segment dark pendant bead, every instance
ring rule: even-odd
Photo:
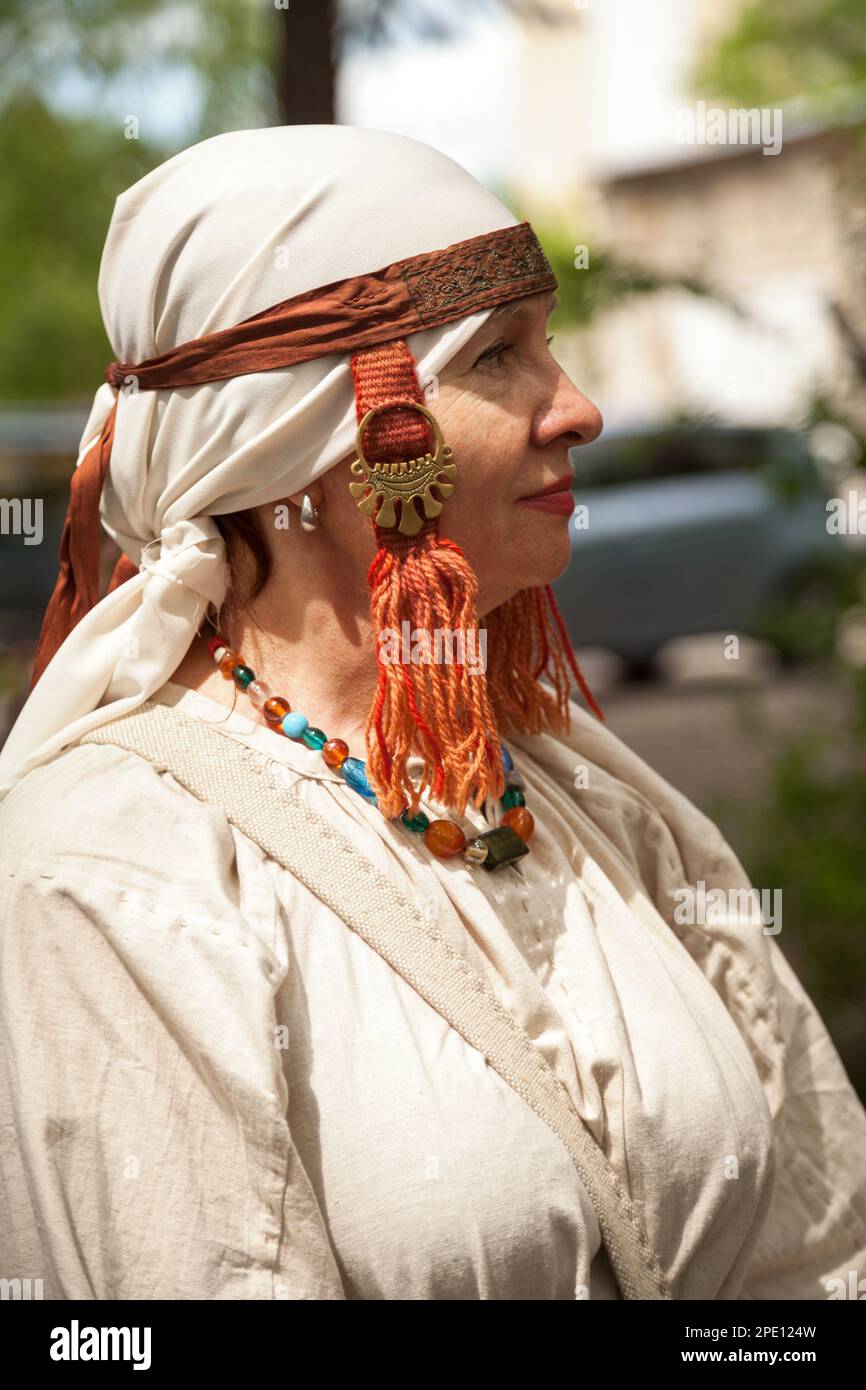
[[[490,871],[510,863],[529,852],[528,844],[509,826],[500,826],[472,838],[468,843],[467,848],[481,847],[487,850],[483,863],[484,870]]]
[[[522,792],[518,788],[509,787],[505,791],[501,799],[502,804],[509,809],[518,806],[525,806],[525,798]]]
[[[507,788],[515,788],[525,792],[525,781],[522,775],[518,771],[514,770],[505,774],[505,784]]]
[[[232,669],[232,675],[236,684],[239,688],[244,689],[255,679],[255,674],[252,669],[244,665],[235,665]]]
[[[313,749],[321,749],[328,742],[327,735],[321,730],[315,727],[307,726],[302,735],[303,742],[309,747]]]

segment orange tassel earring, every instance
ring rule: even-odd
[[[437,483],[435,466],[422,479],[423,466],[448,459],[423,412],[412,405],[388,404],[396,400],[423,404],[413,356],[403,339],[353,353],[352,364],[358,421],[367,418],[365,470],[365,484],[353,483],[351,489],[373,521],[377,550],[368,572],[378,669],[377,693],[365,727],[368,777],[384,816],[415,815],[424,792],[462,815],[470,798],[478,808],[487,797],[500,797],[505,786],[498,729],[528,733],[568,730],[568,702],[572,675],[596,717],[603,717],[580,672],[550,586],[522,591],[490,614],[487,623],[487,670],[472,668],[463,660],[411,660],[403,634],[462,634],[463,653],[482,650],[477,617],[478,579],[459,545],[439,536],[439,505],[431,488],[448,496],[460,461]],[[426,519],[408,535],[397,529],[394,505],[375,507],[367,459],[377,460],[386,478],[406,476],[402,470],[387,470],[388,462],[400,460],[418,466]],[[407,774],[407,760],[415,754],[423,760],[423,777],[416,788]],[[399,656],[394,656],[394,634],[399,635]]]

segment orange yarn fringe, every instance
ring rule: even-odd
[[[406,805],[414,815],[425,791],[460,815],[471,798],[477,808],[487,796],[499,797],[505,788],[498,728],[504,733],[566,732],[570,725],[568,703],[572,683],[576,682],[593,713],[604,718],[580,671],[550,586],[523,590],[489,614],[487,622],[487,671],[455,661],[406,662],[383,659],[383,633],[421,630],[431,639],[436,629],[463,634],[467,651],[482,654],[476,609],[478,589],[477,577],[459,545],[438,535],[438,521],[432,521],[412,540],[374,527],[379,548],[368,572],[378,668],[377,694],[366,723],[367,774],[385,817],[397,817]],[[416,786],[407,773],[407,759],[420,755],[424,773]]]

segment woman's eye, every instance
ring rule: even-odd
[[[494,344],[476,359],[475,367],[483,363],[497,366],[501,365],[504,355],[513,345],[504,343],[500,341]]]

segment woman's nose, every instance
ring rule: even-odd
[[[590,443],[599,437],[603,428],[603,418],[597,406],[575,386],[562,371],[554,395],[547,407],[538,412],[535,421],[535,441],[541,448],[567,435],[570,446]]]
[[[578,443],[586,444],[596,440],[603,430],[603,417],[595,403],[574,387],[577,398],[574,410],[579,422],[577,430],[579,437]]]

